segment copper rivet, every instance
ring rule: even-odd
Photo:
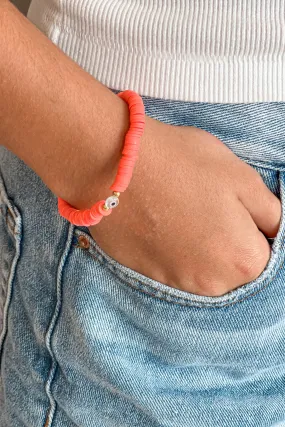
[[[79,236],[78,240],[79,244],[80,247],[88,249],[86,248],[89,248],[90,244],[88,240],[85,236]]]

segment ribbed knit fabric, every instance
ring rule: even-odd
[[[176,100],[227,103],[273,101],[285,101],[285,0],[32,0],[28,14],[28,18],[70,57],[96,78],[109,87],[120,90],[131,89],[143,95]]]

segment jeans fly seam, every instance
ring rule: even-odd
[[[45,386],[46,392],[50,402],[50,405],[44,426],[47,427],[51,427],[53,420],[56,408],[56,403],[51,390],[52,383],[57,369],[57,364],[51,341],[54,330],[60,314],[62,303],[62,279],[63,269],[67,259],[70,250],[73,234],[74,226],[71,224],[69,224],[67,237],[66,244],[59,263],[57,273],[57,279],[56,283],[57,291],[57,299],[55,309],[48,328],[45,341],[46,341],[46,346],[50,354],[52,362]]]

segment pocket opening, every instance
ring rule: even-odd
[[[92,254],[92,262],[101,262],[103,268],[107,269],[113,274],[124,284],[153,297],[177,304],[193,306],[201,308],[207,307],[211,308],[223,307],[237,303],[242,301],[266,288],[272,281],[276,275],[282,263],[285,253],[284,249],[285,227],[285,172],[279,172],[279,184],[281,207],[281,220],[278,232],[275,238],[270,239],[271,243],[271,253],[269,261],[262,272],[256,279],[241,286],[221,296],[211,297],[213,296],[203,296],[180,290],[158,282],[139,273],[119,263],[103,251],[98,245],[91,235],[79,228],[75,227],[75,234],[78,236],[83,235],[88,239],[90,244],[89,248],[86,252]]]

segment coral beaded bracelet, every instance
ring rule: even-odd
[[[76,209],[62,199],[58,197],[58,209],[60,214],[70,222],[76,225],[83,226],[91,226],[99,223],[103,217],[111,214],[113,208],[118,207],[120,193],[124,192],[127,188],[131,180],[135,163],[138,157],[140,138],[143,133],[145,122],[145,114],[144,105],[141,97],[135,91],[127,90],[118,94],[118,96],[128,103],[130,115],[130,127],[126,135],[121,159],[120,160],[116,177],[114,182],[110,188],[114,194],[105,200],[97,201],[91,208],[82,210]]]

